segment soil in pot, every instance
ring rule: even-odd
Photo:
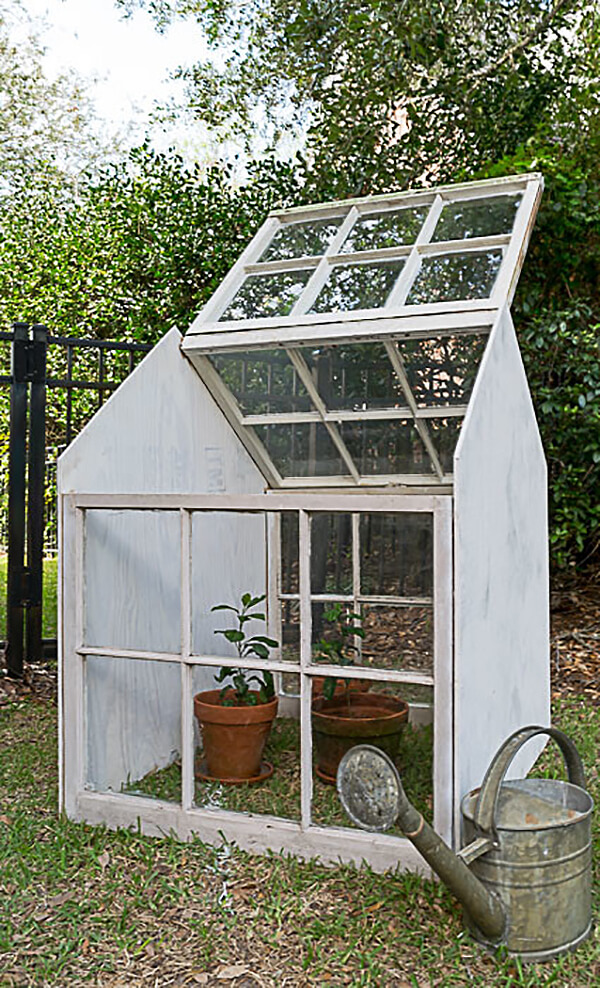
[[[408,719],[409,707],[407,702],[395,697],[375,693],[351,691],[343,697],[334,696],[329,702],[322,697],[314,698],[312,705],[312,731],[317,763],[316,768],[317,775],[324,781],[334,785],[340,760],[349,749],[358,744],[372,744],[385,752],[394,760],[398,754],[401,732]]]
[[[196,694],[194,698],[194,711],[200,727],[204,752],[202,776],[230,783],[257,781],[265,777],[265,767],[262,760],[265,745],[277,712],[278,701],[276,697],[264,704],[224,706],[220,702],[221,690],[215,689]]]

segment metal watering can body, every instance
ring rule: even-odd
[[[585,789],[584,769],[574,743],[557,729],[533,726],[520,729],[506,740],[494,757],[480,789],[470,793],[462,800],[463,834],[466,846],[456,855],[408,801],[395,766],[382,752],[369,746],[357,746],[345,755],[338,771],[338,790],[345,809],[354,822],[367,829],[383,831],[396,822],[464,907],[467,926],[478,941],[492,950],[503,944],[510,954],[527,961],[546,960],[575,947],[587,937],[591,928],[591,816],[594,803]],[[546,733],[558,743],[567,765],[569,781],[532,779],[504,782],[505,775],[518,750],[531,738]]]

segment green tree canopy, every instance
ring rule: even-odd
[[[122,7],[148,6],[162,22],[173,16],[197,16],[216,45],[228,54],[224,71],[204,63],[189,74],[191,100],[205,120],[214,124],[255,125],[257,106],[280,121],[282,108],[291,104],[296,109],[296,124],[306,125],[306,179],[318,197],[367,193],[449,180],[461,170],[469,172],[514,151],[545,124],[574,130],[583,124],[563,109],[569,103],[595,102],[597,5],[583,0],[430,0],[299,0],[258,0],[242,5],[223,0],[120,0]]]
[[[25,188],[36,182],[40,172],[47,174],[50,166],[63,175],[74,176],[116,150],[110,142],[104,143],[93,126],[94,112],[89,98],[80,81],[72,74],[64,73],[52,81],[45,75],[42,62],[43,50],[33,33],[17,45],[11,41],[11,26],[17,19],[26,20],[26,15],[18,0],[6,0],[0,15],[0,194],[18,187]]]

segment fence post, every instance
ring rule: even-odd
[[[24,559],[25,543],[26,450],[27,406],[27,367],[28,325],[16,322],[13,326],[13,341],[11,347],[11,373],[9,459],[8,528],[7,599],[6,636],[7,640],[5,658],[8,674],[19,678],[23,671],[24,631],[24,604],[27,593]]]
[[[29,377],[31,381],[29,425],[27,522],[27,562],[29,574],[28,601],[26,612],[26,654],[29,662],[42,662],[43,545],[45,505],[44,500],[45,452],[45,429],[47,331],[43,325],[34,325],[33,330],[32,357],[29,368]]]

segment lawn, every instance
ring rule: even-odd
[[[408,874],[380,875],[346,866],[330,868],[277,855],[253,857],[229,845],[217,850],[196,839],[186,845],[172,838],[147,838],[134,831],[115,831],[74,823],[57,815],[56,708],[52,703],[27,697],[0,709],[0,982],[1,986],[94,985],[109,988],[136,986],[232,985],[237,988],[334,985],[403,987],[549,985],[574,988],[600,984],[600,946],[596,932],[575,954],[562,956],[552,963],[524,968],[517,962],[483,954],[464,931],[458,905],[440,884]],[[578,743],[588,770],[589,789],[599,799],[600,710],[572,697],[556,705],[555,720]],[[551,757],[541,771],[554,770]],[[593,878],[598,889],[598,867]]]
[[[44,638],[56,638],[57,634],[57,557],[44,559],[44,597],[42,634]],[[0,639],[4,639],[6,634],[6,591],[7,569],[7,556],[3,553],[0,557]]]
[[[600,939],[596,930],[578,951],[544,965],[525,967],[515,960],[484,954],[464,930],[459,906],[442,885],[410,874],[382,875],[348,866],[332,868],[279,855],[251,856],[230,845],[212,849],[197,838],[186,844],[171,837],[148,838],[133,830],[112,831],[66,820],[57,813],[57,714],[46,674],[43,699],[35,687],[0,692],[0,986],[122,988],[165,988],[201,985],[240,988],[312,988],[318,986],[379,986],[393,988],[547,986],[578,988],[600,985]],[[582,611],[576,624],[568,613],[553,638],[553,673],[560,676],[562,687],[555,689],[554,721],[577,742],[586,766],[588,786],[597,803],[600,798],[600,704],[596,703],[597,611]],[[249,791],[221,788],[207,797],[236,810],[238,801],[253,800],[253,810],[297,815],[297,763],[293,757],[295,725],[282,720],[273,735],[269,755],[277,770],[270,781]],[[419,735],[419,765],[402,762],[407,792],[428,812],[431,734]],[[315,786],[316,810],[322,822],[343,823],[334,788]],[[176,765],[164,774],[138,781],[136,787],[177,797],[180,780]],[[45,570],[48,606],[44,620],[44,636],[55,634],[56,563],[48,561]],[[595,822],[594,909],[596,924],[600,910],[599,823]],[[550,752],[537,767],[538,774],[554,774],[561,766]],[[210,784],[198,782],[196,799],[205,802]],[[0,559],[0,581],[7,566]]]

